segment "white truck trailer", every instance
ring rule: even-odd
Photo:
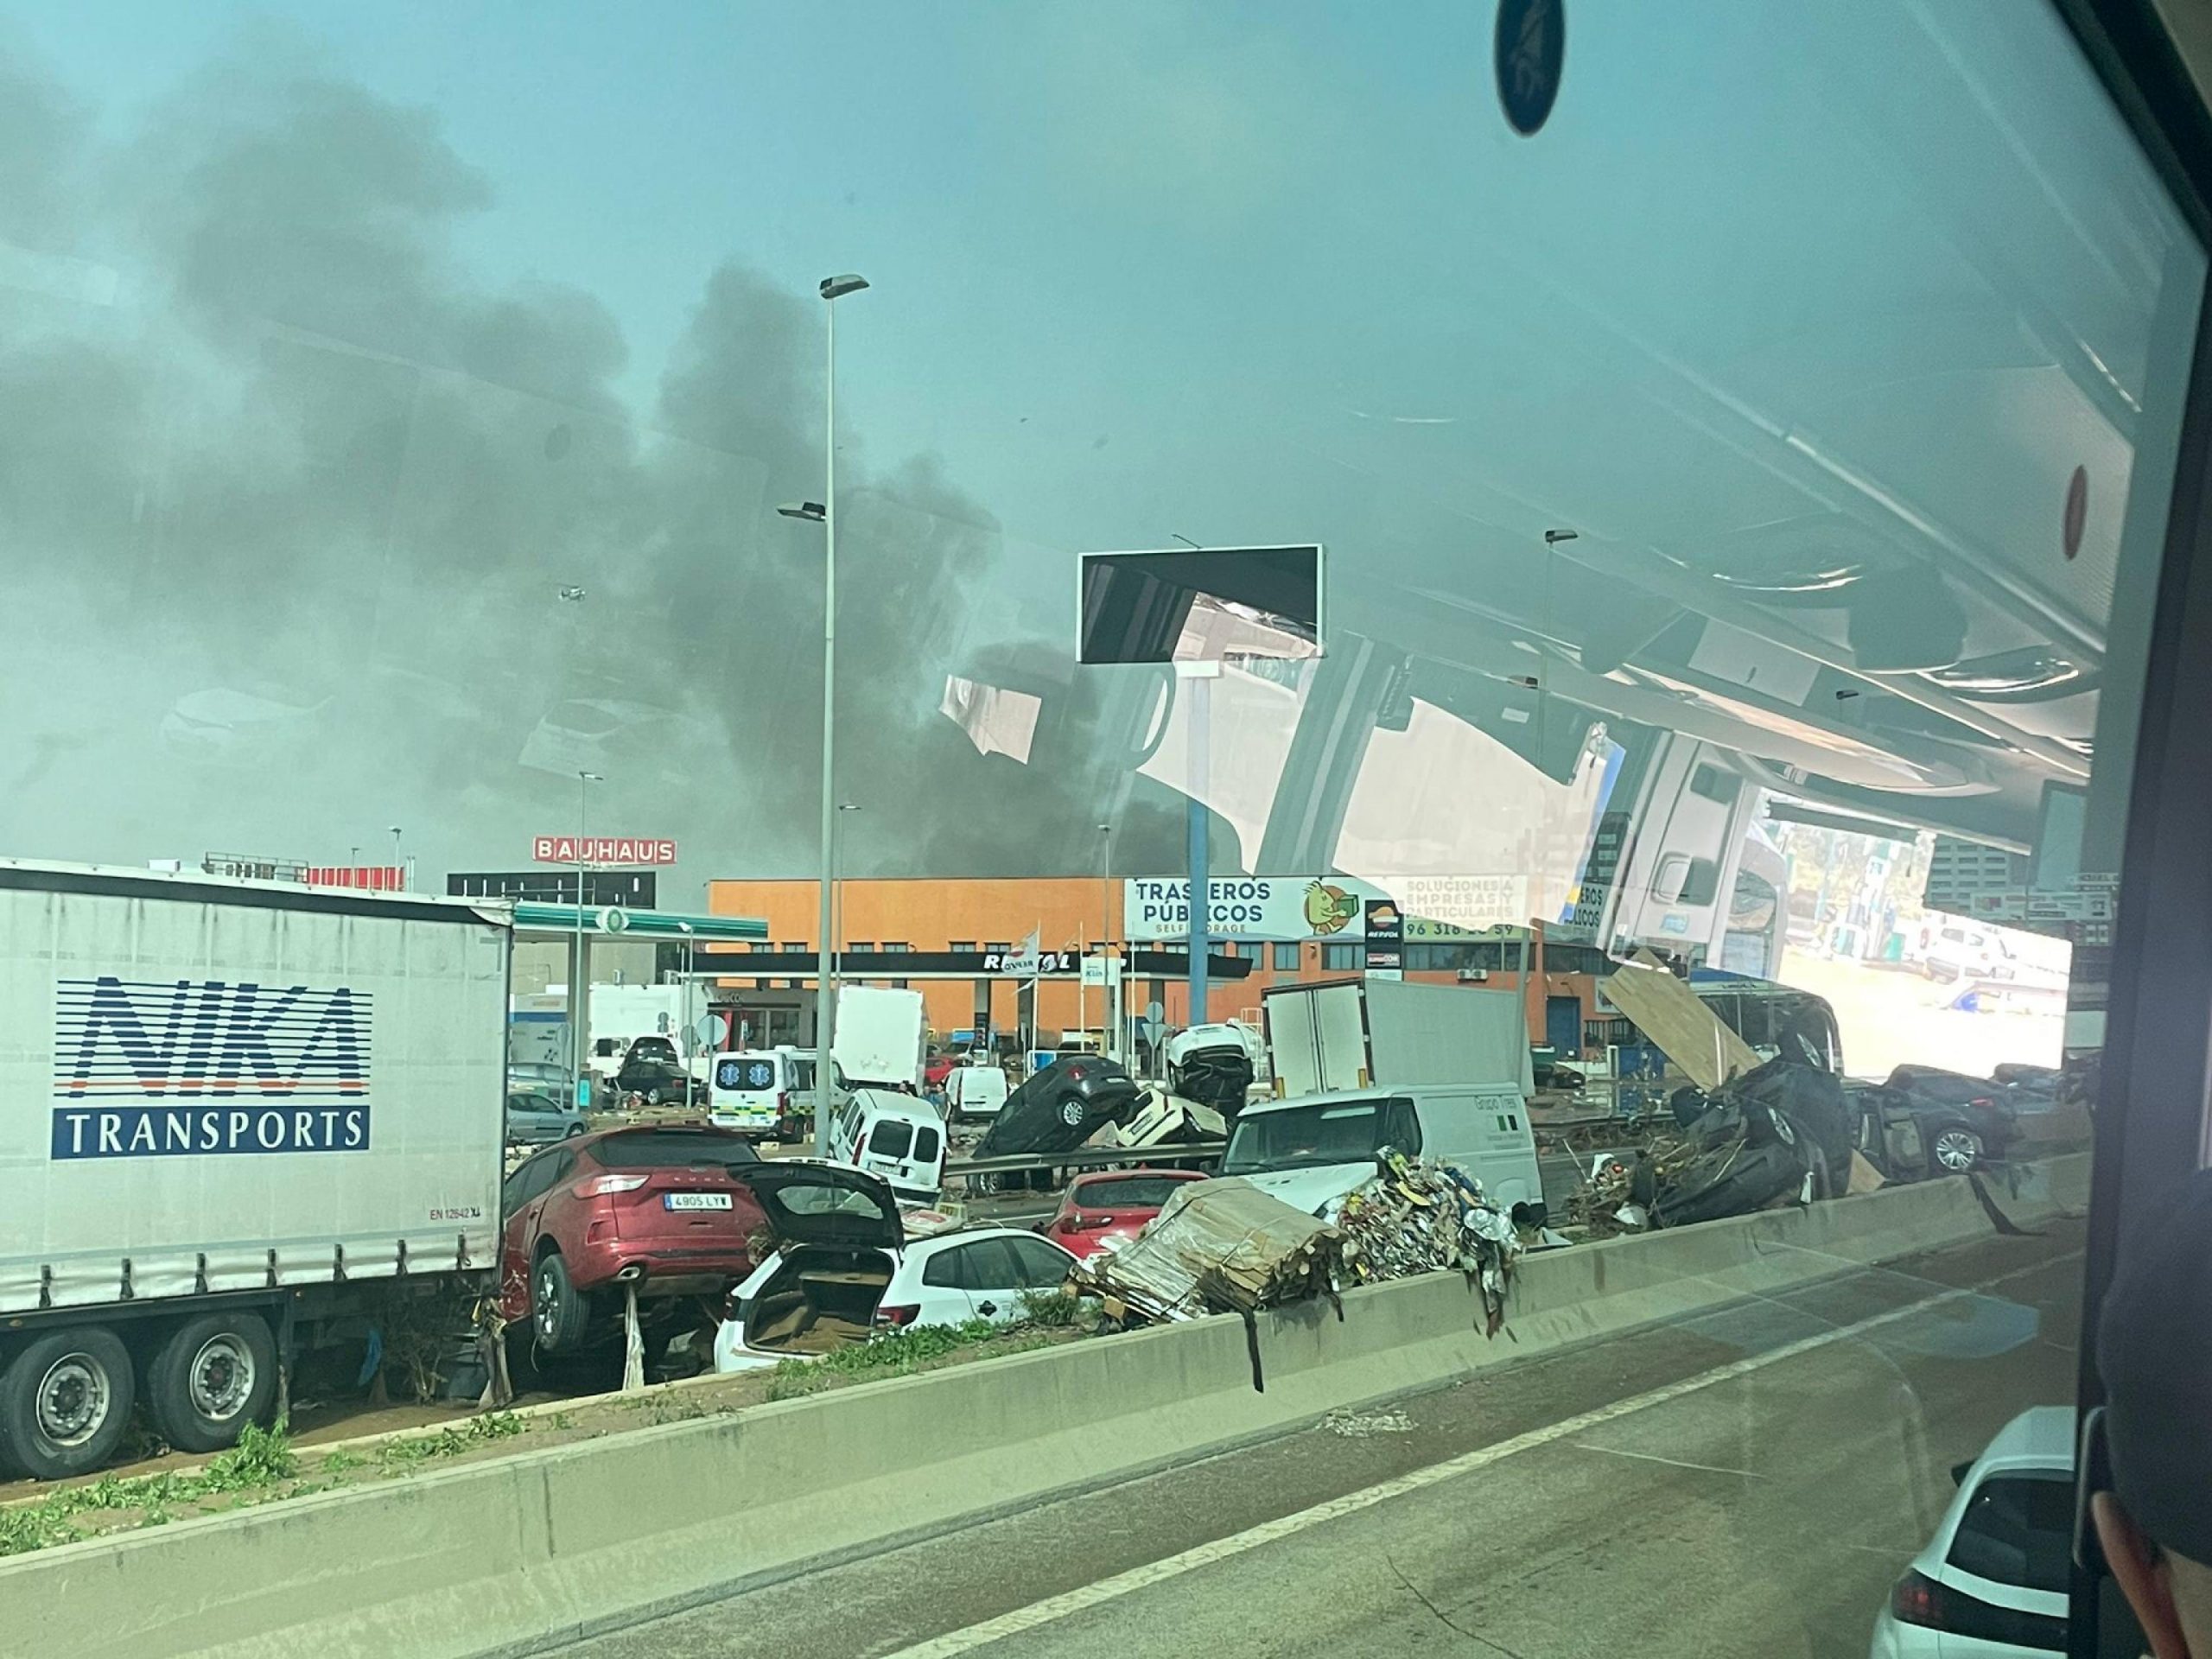
[[[926,1020],[924,997],[918,990],[849,984],[840,988],[836,995],[833,1053],[850,1087],[920,1088],[925,1060]]]
[[[1524,1101],[1534,1090],[1533,1065],[1522,1006],[1515,993],[1370,978],[1287,985],[1262,991],[1263,1020],[1279,1098],[1415,1084],[1473,1084],[1516,1089]]]
[[[139,1400],[168,1443],[194,1452],[217,1450],[273,1409],[283,1358],[333,1322],[371,1319],[384,1299],[433,1287],[490,1291],[498,1263],[511,922],[499,906],[202,876],[0,860],[0,1464],[44,1478],[84,1472],[111,1456]]]

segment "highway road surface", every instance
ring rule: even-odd
[[[1716,1655],[1863,1656],[1878,1605],[1948,1500],[1948,1473],[2022,1407],[2071,1399],[2082,1224],[2056,1220],[2036,1237],[1997,1237],[1512,1365],[1257,1446],[766,1586],[557,1651],[569,1659],[840,1659],[858,1655],[906,1659],[1141,1659],[1147,1655],[1342,1659],[1346,1654],[1503,1655],[1511,1659]]]

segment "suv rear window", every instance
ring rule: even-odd
[[[1077,1206],[1088,1209],[1120,1209],[1163,1206],[1178,1186],[1186,1184],[1170,1178],[1154,1176],[1117,1176],[1084,1181],[1078,1185],[1073,1195]]]
[[[616,1133],[592,1144],[590,1155],[604,1167],[617,1168],[733,1165],[758,1163],[760,1158],[749,1143],[738,1136],[711,1134],[698,1130],[644,1129]]]
[[[2074,1498],[2073,1483],[2059,1476],[1999,1474],[1988,1478],[1976,1489],[1962,1516],[1947,1558],[1948,1564],[1996,1583],[2064,1594],[2068,1592]]]

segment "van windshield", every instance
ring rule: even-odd
[[[1420,1127],[1412,1100],[1402,1096],[1357,1101],[1324,1102],[1246,1115],[1236,1123],[1221,1169],[1224,1175],[1249,1174],[1294,1168],[1369,1161],[1386,1147],[1416,1154],[1422,1145]]]

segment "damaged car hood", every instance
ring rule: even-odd
[[[1320,1216],[1335,1207],[1344,1198],[1376,1178],[1376,1163],[1370,1160],[1245,1175],[1250,1185],[1306,1213]]]

